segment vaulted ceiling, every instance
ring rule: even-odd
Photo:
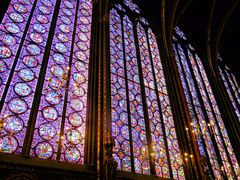
[[[170,0],[138,0],[143,3],[146,8],[150,12],[157,23],[161,25],[162,20],[164,19],[166,27],[166,31],[171,31],[174,25],[178,25],[187,35],[205,56],[211,59],[210,64],[213,68],[216,67],[216,57],[218,51],[222,56],[224,61],[234,72],[240,80],[240,9],[240,0]],[[165,13],[161,14],[162,10],[165,10]]]

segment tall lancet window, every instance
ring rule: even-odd
[[[220,56],[218,57],[219,61],[219,67],[218,67],[223,81],[230,99],[235,110],[235,111],[240,123],[240,87],[235,77],[228,67],[225,65],[224,64],[221,57]]]
[[[233,150],[216,101],[202,62],[198,55],[194,49],[188,41],[184,33],[177,27],[175,29],[174,43],[173,45],[175,53],[177,63],[185,95],[192,121],[191,125],[192,125],[194,130],[193,134],[197,140],[198,145],[200,153],[202,157],[204,164],[208,165],[208,171],[211,176],[216,178],[223,177],[227,177],[231,179],[235,179],[238,175],[239,178],[239,166]]]
[[[92,10],[92,5],[91,0],[12,0],[0,26],[0,115],[1,119],[0,144],[0,151],[5,153],[28,154],[45,159],[51,159],[70,162],[74,163],[83,164],[85,133],[88,81],[88,72]]]
[[[137,5],[128,0],[122,3],[113,4],[110,13],[110,47],[111,69],[111,96],[112,118],[112,134],[115,139],[116,145],[114,151],[114,158],[118,163],[118,169],[120,170],[150,175],[155,175],[168,178],[172,177],[176,179],[184,179],[182,156],[179,147],[172,113],[167,90],[156,38],[147,21],[141,16],[141,12]]]

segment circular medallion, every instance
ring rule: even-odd
[[[54,61],[57,63],[61,64],[65,63],[65,59],[63,55],[58,53],[55,53],[53,56]]]
[[[14,4],[13,6],[16,12],[17,11],[19,13],[26,13],[27,11],[27,9],[24,5],[20,4]]]
[[[71,9],[75,7],[74,6],[71,2],[67,1],[64,1],[64,3],[66,7]]]
[[[10,46],[11,46],[15,45],[16,41],[14,37],[8,34],[4,34],[6,35],[3,35],[2,39],[1,39],[3,44]]]
[[[53,148],[51,144],[46,142],[41,142],[40,144],[39,142],[35,148],[35,153],[37,157],[44,159],[50,158],[53,154]]]
[[[63,68],[57,65],[55,65],[51,67],[51,71],[54,76],[60,77],[60,78],[64,76],[64,72]]]
[[[81,84],[85,82],[86,80],[84,76],[82,74],[78,73],[74,73],[73,75],[73,79],[79,84]]]
[[[41,0],[41,1],[45,6],[49,7],[53,6],[52,2],[48,0]]]
[[[54,90],[58,90],[59,88],[60,86],[61,88],[62,83],[59,79],[55,78],[51,78],[49,81],[49,86]]]
[[[19,33],[20,31],[20,29],[16,24],[12,23],[6,23],[4,26],[7,31],[13,34]]]
[[[28,0],[17,0],[22,4],[26,5],[30,4],[30,1]]]
[[[17,23],[22,23],[24,20],[23,16],[17,13],[10,13],[9,16],[11,20]]]
[[[78,71],[83,72],[87,70],[87,68],[84,63],[80,61],[76,61],[74,64],[74,65]]]
[[[77,42],[77,46],[81,49],[80,50],[84,51],[88,50],[88,48],[86,44],[87,43],[85,43],[81,41]]]
[[[81,156],[81,155],[77,148],[74,148],[70,147],[66,149],[64,154],[65,158],[65,159],[67,162],[76,163],[80,160]]]
[[[80,51],[79,51],[75,52],[75,54],[76,58],[82,61],[86,61],[87,59],[87,58],[84,52]]]
[[[80,132],[77,130],[71,129],[67,131],[66,135],[66,139],[68,142],[73,144],[76,145],[80,143],[82,139]]]
[[[43,123],[45,124],[41,124],[39,128],[39,135],[40,135],[42,139],[46,140],[50,140],[54,138],[56,134],[56,130],[54,126],[53,125],[48,123]]]
[[[56,43],[55,46],[56,50],[61,53],[66,53],[67,52],[67,48],[64,44],[60,43]]]
[[[78,111],[79,111],[83,110],[84,106],[83,102],[79,99],[72,99],[70,102],[70,106],[73,110]]]
[[[17,83],[14,85],[14,89],[15,93],[19,95],[20,96],[28,96],[31,92],[31,87],[26,83],[19,83],[21,82]]]
[[[35,24],[33,27],[35,31],[42,34],[46,32],[46,29],[43,25],[39,24]]]
[[[3,124],[3,128],[9,133],[11,133],[15,134],[19,132],[23,129],[24,125],[24,124],[23,120],[19,117],[15,116],[8,116],[5,120]]]
[[[70,124],[75,127],[80,127],[78,126],[82,125],[83,121],[83,119],[80,114],[76,113],[72,113],[70,114],[68,119]]]
[[[80,20],[81,24],[87,25],[91,23],[89,21],[88,18],[84,17],[80,17]]]
[[[59,34],[58,32],[57,37],[61,42],[65,43],[69,41],[68,37],[64,34],[60,33]]]
[[[40,6],[39,9],[40,12],[45,15],[49,15],[51,13],[50,9],[44,6]]]
[[[48,106],[49,107],[46,107],[43,109],[42,114],[45,120],[46,119],[48,121],[53,121],[57,120],[58,116],[58,110],[57,112],[56,108]]]
[[[5,59],[9,58],[12,54],[11,50],[7,47],[3,46],[0,46],[0,58]]]
[[[8,106],[11,112],[15,113],[16,114],[22,114],[26,112],[28,107],[28,105],[26,101],[19,98],[13,98],[15,99],[11,99],[8,104]]]
[[[73,14],[71,10],[64,8],[62,10],[64,14],[68,16],[72,16]]]
[[[89,30],[87,26],[81,26],[80,30],[85,33],[89,32]]]
[[[81,97],[85,95],[86,94],[84,88],[82,87],[74,86],[73,89],[73,94],[79,97]]]
[[[56,105],[60,103],[62,95],[55,91],[51,91],[47,93],[46,96],[46,101],[51,104],[54,105]]]
[[[11,136],[7,136],[0,138],[0,152],[9,153],[13,153],[17,150],[18,144],[18,143],[17,139]]]
[[[71,19],[65,16],[61,16],[61,19],[64,24],[69,25],[71,24]]]
[[[70,31],[70,30],[69,26],[65,25],[66,24],[61,24],[59,27],[61,31],[65,33],[69,33]]]
[[[89,39],[88,38],[86,34],[84,33],[78,33],[78,35],[79,39],[85,42]]]
[[[25,56],[23,59],[23,64],[30,68],[33,68],[37,67],[38,63],[37,59],[35,57],[31,56]]]
[[[37,45],[33,44],[28,44],[27,47],[27,51],[32,55],[39,55],[41,51],[41,50]]]
[[[35,77],[35,76],[34,72],[29,69],[21,69],[18,74],[21,79],[27,82],[32,81]]]
[[[43,37],[39,34],[35,33],[31,33],[30,35],[30,39],[34,42],[39,44],[43,42]]]
[[[46,16],[42,15],[37,15],[36,20],[37,18],[38,22],[39,22],[43,24],[49,23],[48,22],[48,18]]]
[[[0,61],[0,73],[2,73],[6,71],[7,70],[7,66],[5,62],[1,60]]]

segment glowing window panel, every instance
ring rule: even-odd
[[[170,101],[168,97],[167,89],[164,75],[160,57],[157,44],[156,38],[151,29],[149,29],[148,36],[149,40],[149,44],[151,52],[156,80],[157,84],[157,88],[159,93],[158,95],[161,103],[161,109],[163,118],[163,122],[165,126],[165,131],[170,132],[166,137],[167,141],[169,154],[173,173],[175,178],[183,178],[184,174],[182,166],[182,159],[177,139],[176,132],[174,125],[173,117],[170,105]],[[154,153],[159,154],[164,151],[163,150],[156,149]]]
[[[198,140],[198,147],[200,152],[202,156],[206,158],[209,157],[214,174],[217,177],[221,175],[220,165],[219,165],[217,161],[216,162],[217,157],[211,138],[211,133],[206,122],[200,105],[199,98],[196,93],[197,92],[194,83],[193,77],[189,69],[188,65],[186,61],[186,57],[183,50],[179,44],[176,51],[176,46],[174,49],[176,56],[176,60],[178,67],[179,72],[181,77],[182,83],[184,90],[185,96],[188,103],[188,106],[192,120],[194,131]],[[206,147],[206,152],[203,146],[204,143]],[[201,135],[203,135],[203,139],[201,139]],[[179,57],[176,55],[179,54]]]
[[[116,139],[116,143],[117,145],[114,151],[114,157],[119,164],[119,169],[127,171],[131,171],[130,150],[130,142],[133,147],[134,161],[135,171],[139,173],[149,174],[149,165],[147,145],[146,141],[145,126],[143,116],[143,111],[140,92],[140,85],[128,81],[129,95],[129,102],[130,110],[131,114],[132,134],[132,143],[129,138],[128,115],[126,101],[126,83],[124,78],[124,62],[121,57],[123,57],[123,53],[122,40],[122,36],[126,36],[125,43],[125,47],[129,54],[126,54],[127,65],[130,63],[135,64],[135,68],[133,72],[129,76],[129,78],[134,79],[139,83],[138,69],[136,63],[136,52],[133,37],[133,28],[131,23],[127,17],[124,17],[123,23],[125,24],[124,29],[124,34],[118,31],[121,27],[121,21],[120,17],[115,10],[111,10],[110,28],[111,32],[110,34],[111,38],[111,61],[112,70],[111,68],[112,76],[112,108],[116,110],[112,110],[112,117],[113,119],[112,126],[114,133],[113,135]],[[117,106],[116,102],[120,102],[119,107]],[[112,41],[118,41],[118,44]],[[119,77],[115,75],[118,73]],[[130,50],[134,50],[131,53]],[[133,68],[130,65],[129,68]],[[123,131],[119,131],[120,128]],[[134,101],[134,96],[136,98]],[[129,45],[127,46],[127,42]]]
[[[201,60],[191,45],[189,45],[177,42],[177,38],[175,36],[175,44],[178,46],[174,46],[175,50],[176,59],[182,82],[184,91],[188,105],[189,110],[192,118],[192,123],[194,130],[195,135],[198,140],[199,150],[203,158],[209,160],[210,164],[207,165],[211,168],[213,172],[215,177],[221,176],[221,171],[224,170],[227,176],[232,178],[238,174],[238,166],[236,158],[234,153],[225,127],[217,104],[211,88],[210,84]],[[185,35],[179,28],[175,28],[175,31],[179,38],[183,40],[187,40]],[[219,160],[216,155],[216,151],[218,151],[221,157]],[[219,162],[221,161],[223,164],[223,169],[220,168]],[[213,144],[213,139],[216,143],[215,147]]]
[[[118,169],[143,174],[151,174],[154,170],[157,176],[169,178],[171,176],[177,179],[185,179],[184,175],[181,154],[179,149],[172,115],[160,59],[156,39],[151,30],[146,31],[139,23],[136,27],[133,22],[126,15],[121,17],[118,13],[119,9],[124,12],[121,5],[119,6],[116,5],[116,9],[113,8],[110,12],[110,32],[111,86],[112,125],[112,134],[115,139],[116,145],[114,151],[114,158],[118,163]],[[146,19],[140,19],[145,25],[149,25]],[[143,80],[140,79],[139,71],[142,70]],[[161,107],[158,102],[160,98],[164,105]],[[132,7],[132,5],[129,0],[124,3]],[[159,74],[157,82],[154,71]],[[169,166],[171,166],[173,172],[170,176]],[[143,94],[141,85],[144,84],[144,92]],[[136,58],[138,53],[140,53],[140,59]],[[136,49],[136,45],[139,45],[139,52]],[[163,122],[166,127],[163,131]],[[154,169],[149,168],[151,163]],[[165,132],[169,138],[164,137]],[[148,132],[150,137],[146,137]],[[150,159],[150,155],[155,157]],[[138,42],[135,40],[136,35]],[[166,154],[169,150],[169,155]],[[165,145],[168,144],[169,148]]]
[[[17,142],[17,147],[13,152],[18,154],[21,153],[25,136],[26,130],[28,123],[34,96],[36,89],[37,84],[40,70],[43,61],[43,57],[46,43],[48,38],[48,31],[41,34],[41,38],[36,39],[36,32],[33,27],[36,24],[41,24],[44,28],[49,29],[54,10],[53,6],[49,8],[51,12],[50,14],[44,16],[44,22],[38,21],[41,13],[37,7],[44,6],[43,2],[41,0],[37,1],[35,9],[31,9],[34,1],[23,1],[23,3],[19,2],[26,7],[28,12],[20,14],[27,20],[31,10],[33,11],[32,18],[27,21],[30,21],[30,25],[28,29],[26,29],[26,36],[23,42],[23,46],[21,47],[19,57],[15,58],[17,51],[18,46],[23,33],[22,29],[20,32],[15,31],[16,33],[14,37],[17,43],[13,47],[9,46],[12,51],[12,56],[8,58],[8,62],[6,61],[7,66],[11,69],[12,64],[8,63],[12,61],[17,61],[15,69],[13,69],[14,72],[11,78],[11,82],[9,87],[5,98],[5,102],[0,116],[7,117],[16,115],[19,117],[12,120],[11,124],[14,124],[13,120],[16,120],[16,124],[20,118],[22,120],[25,126],[19,131],[13,135],[12,135]],[[13,20],[4,17],[3,24],[11,23],[24,29],[26,25],[25,20],[21,23],[11,22]],[[2,132],[6,137],[10,137],[13,132],[6,131],[2,128]],[[10,8],[14,4],[10,4],[9,11],[14,9]],[[17,3],[15,0],[10,3]],[[1,151],[5,151],[7,149],[1,149]],[[53,0],[50,2],[55,3],[55,0]],[[7,73],[4,77],[8,77]],[[14,29],[16,27],[10,26]],[[41,147],[39,144],[39,148]],[[14,149],[16,148],[12,147]]]
[[[67,100],[68,98],[66,109],[66,118],[63,131],[64,137],[62,141],[61,160],[64,161],[80,164],[84,164],[84,150],[85,134],[86,124],[87,102],[88,73],[90,47],[90,43],[92,15],[92,2],[90,1],[80,0],[79,6],[77,14],[76,30],[74,40],[73,48],[73,52],[76,52],[84,54],[84,58],[77,58],[74,53],[72,55],[72,63],[69,82],[69,89]],[[87,41],[82,41],[78,35],[82,29],[88,29],[83,33],[87,37]],[[88,48],[84,51],[80,49],[77,45],[78,42],[82,42]],[[72,10],[72,6],[73,2],[65,3],[65,6]],[[81,13],[84,10],[88,11],[89,15],[88,17]],[[76,65],[79,62],[81,62],[82,68],[78,69]],[[83,24],[81,19],[84,19],[87,23]]]
[[[2,72],[0,70],[0,100],[2,97],[2,95],[5,89],[6,84],[8,80],[10,72],[12,68],[13,64],[13,63],[18,60],[14,57],[19,49],[19,45],[21,41],[21,39],[23,35],[23,30],[25,29],[26,25],[29,20],[29,16],[34,7],[33,5],[35,1],[33,0],[29,1],[29,3],[21,3],[20,1],[16,0],[12,0],[9,5],[9,6],[0,26],[0,57],[4,63],[6,67],[6,71]],[[20,29],[21,26],[21,31]]]
[[[157,175],[165,177],[169,177],[169,174],[166,151],[165,152],[164,148],[168,148],[173,174],[174,178],[178,178],[183,177],[184,179],[184,174],[182,166],[182,160],[178,145],[173,119],[171,112],[170,104],[166,90],[164,77],[161,65],[160,57],[158,53],[158,49],[155,37],[150,29],[148,33],[149,37],[146,36],[146,33],[142,26],[141,27],[140,22],[137,27],[140,52],[142,65],[145,90],[146,95],[151,132],[153,144],[153,149],[154,153],[158,156],[155,163]],[[169,132],[165,141],[167,141],[168,147],[165,147],[164,143],[163,130],[163,124],[166,132]],[[154,81],[154,73],[156,73],[156,81],[159,86],[155,87]],[[161,103],[161,107],[159,108],[157,100],[158,95]],[[158,90],[158,94],[156,94],[156,87]],[[162,116],[163,123],[161,122],[161,116]],[[152,128],[154,127],[159,127],[159,129]],[[151,65],[151,57],[153,61]],[[157,161],[160,159],[162,161]],[[149,45],[148,42],[148,38],[149,40]],[[160,133],[157,135],[155,134]]]
[[[134,1],[130,0],[124,0],[125,5],[133,11],[137,13],[140,13],[140,10],[136,4],[132,2]]]
[[[59,148],[60,133],[61,129],[60,129],[62,121],[63,108],[67,87],[66,87],[68,75],[68,71],[70,70],[69,64],[70,58],[70,51],[67,51],[67,49],[71,49],[72,41],[62,41],[59,37],[60,26],[65,24],[61,21],[67,16],[60,10],[58,14],[58,18],[56,24],[50,54],[54,56],[49,56],[46,72],[45,80],[43,85],[43,89],[37,117],[36,122],[33,140],[32,146],[32,150],[31,154],[41,158],[56,159],[58,150],[61,146]],[[74,25],[66,25],[69,30],[68,32],[64,32],[63,35],[68,37],[72,40]],[[74,22],[76,10],[76,8],[68,19]],[[65,8],[65,2],[67,1],[62,1],[60,5],[60,9]],[[40,155],[45,149],[49,150],[48,154],[44,155]],[[48,144],[39,146],[39,144],[43,140]],[[77,3],[73,1],[73,6],[77,8]],[[58,64],[60,60],[62,63]],[[46,8],[41,10],[47,10]],[[51,143],[51,146],[47,145]]]
[[[235,86],[231,77],[228,72],[226,67],[222,66],[224,67],[219,67],[219,70],[223,81],[226,88],[228,94],[233,106],[237,116],[240,122],[240,110],[239,112],[240,102],[239,104],[240,99],[238,95],[238,94],[237,90],[238,91]]]
[[[239,169],[236,158],[231,145],[226,129],[219,111],[218,106],[215,99],[209,82],[205,71],[202,63],[199,57],[195,53],[196,63],[198,64],[199,68],[198,70],[194,67],[195,71],[194,72],[196,77],[199,77],[199,79],[197,79],[199,84],[203,84],[204,83],[206,87],[206,92],[204,92],[205,90],[200,87],[200,91],[203,97],[205,106],[207,110],[211,125],[212,125],[212,129],[215,134],[216,139],[217,143],[222,159],[225,169],[226,172],[229,177],[233,177],[232,173],[233,173],[230,168],[229,170],[230,163],[231,163],[233,167],[236,174],[238,174]],[[190,55],[190,61],[192,65],[193,67],[194,65],[193,58],[192,59]],[[210,104],[211,102],[212,109],[208,109]],[[226,157],[228,152],[229,153],[230,159]],[[211,118],[214,116],[211,114],[215,114],[216,118]],[[200,78],[200,72],[202,75],[202,79]],[[208,92],[209,97],[205,96]],[[225,148],[224,146],[226,146],[226,150]],[[212,111],[211,113],[209,112]]]
[[[8,153],[21,153],[23,145],[25,133],[30,126],[36,127],[34,129],[30,154],[39,158],[46,159],[55,159],[80,164],[84,164],[84,148],[87,99],[88,75],[92,13],[92,2],[88,0],[71,1],[65,0],[60,1],[60,7],[58,7],[55,0],[12,0],[8,10],[0,27],[0,75],[1,97],[4,90],[5,80],[11,70],[13,74],[10,78],[10,86],[7,87],[7,94],[1,114],[4,119],[3,127],[1,130],[2,136],[0,139],[0,151]],[[33,113],[33,107],[39,107],[36,119],[31,119],[34,124],[28,125],[29,118]],[[39,104],[34,103],[36,92],[41,94]],[[49,35],[49,31],[53,31],[53,36],[51,43],[49,40],[52,35]],[[57,23],[53,30],[50,26]],[[22,45],[21,48],[17,49],[21,41]],[[41,92],[36,91],[37,87],[43,91]],[[12,68],[13,61],[17,62]],[[10,67],[8,62],[12,62]],[[42,72],[43,66],[46,66]],[[44,80],[43,84],[40,80]]]

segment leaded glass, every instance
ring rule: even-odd
[[[223,64],[222,58],[219,55],[219,63],[220,63],[219,67],[218,67],[223,81],[230,99],[234,108],[236,114],[240,122],[240,89],[235,77],[228,67],[227,66]]]
[[[115,139],[116,145],[114,151],[114,158],[118,163],[118,169],[121,170],[151,175],[152,174],[166,178],[173,177],[177,179],[184,179],[182,156],[179,147],[168,95],[157,43],[155,36],[151,29],[147,20],[138,15],[140,12],[138,6],[131,1],[124,1],[124,3],[115,4],[110,13],[110,37],[111,79],[111,96],[112,118],[112,134]],[[127,16],[129,8],[136,13],[136,18],[131,18]],[[172,170],[170,175],[169,167]],[[134,21],[138,21],[136,25]]]
[[[216,101],[214,96],[206,73],[202,62],[195,50],[187,41],[186,35],[176,26],[175,31],[176,33],[174,43],[174,51],[176,56],[176,60],[182,83],[188,107],[192,121],[191,126],[193,126],[194,132],[194,136],[196,137],[201,157],[207,161],[208,168],[210,175],[217,178],[220,176],[224,176],[224,174],[229,178],[234,178],[238,176],[239,171],[239,167],[234,153],[225,127]]]
[[[3,123],[0,134],[0,152],[21,154],[25,146],[24,142],[31,141],[30,155],[45,159],[52,159],[80,164],[84,164],[84,155],[85,127],[87,115],[88,71],[89,62],[92,10],[92,4],[91,0],[12,0],[0,26],[0,96],[1,100],[0,113],[1,119]],[[25,133],[30,134],[29,137],[25,137]],[[33,133],[29,130],[33,128]]]

